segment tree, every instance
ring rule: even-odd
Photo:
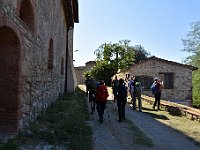
[[[135,63],[135,59],[137,56],[137,62],[138,62],[146,58],[149,54],[149,53],[145,51],[143,47],[141,45],[131,46],[130,45],[130,40],[122,40],[117,43],[107,43],[103,44],[97,48],[94,52],[95,53],[97,57],[96,60],[97,62],[96,67],[93,68],[89,73],[97,79],[106,79],[106,80],[109,85],[110,80],[113,75],[117,73],[118,69],[122,69],[121,70],[125,69],[129,66],[134,64]],[[137,54],[135,58],[135,53]]]
[[[148,55],[149,57],[150,53],[145,50],[144,47],[143,47],[140,45],[136,45],[134,46],[135,54],[135,63],[138,63],[143,60],[147,58]]]
[[[113,43],[115,44],[110,43],[108,44],[106,43],[101,45],[94,53],[95,53],[97,57],[97,61],[103,61],[108,64],[111,64],[111,66],[116,67],[118,69],[124,69],[129,65],[134,63],[134,51],[133,47],[129,46],[130,41],[128,40],[122,40],[118,42],[120,43]]]
[[[94,77],[97,81],[102,80],[104,80],[107,85],[110,85],[111,83],[111,77],[115,74],[116,74],[117,71],[115,67],[114,69],[111,64],[106,63],[102,61],[100,61],[96,63],[96,66],[95,66],[90,70],[84,73],[85,78],[86,77],[89,75],[90,77]]]
[[[97,58],[96,60],[99,61],[103,61],[106,63],[110,64],[114,67],[116,67],[119,69],[125,69],[129,66],[135,63],[137,63],[145,59],[150,53],[147,52],[141,45],[131,46],[130,45],[131,40],[122,40],[117,43],[111,44],[113,43],[106,43],[101,45],[94,53],[96,54]]]
[[[184,47],[183,51],[185,51],[191,53],[191,55],[185,59],[185,62],[188,64],[193,65],[199,68],[200,68],[200,21],[199,21],[191,24],[191,29],[188,33],[186,37],[186,39],[182,39],[182,40]],[[199,107],[200,109],[200,70],[198,69],[199,70],[193,71],[193,105]]]

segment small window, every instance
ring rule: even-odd
[[[164,75],[163,76],[164,78],[164,89],[174,89],[174,73],[170,72],[165,72],[167,73],[163,72],[158,74]]]
[[[164,75],[164,88],[167,89],[173,89],[174,87],[174,83],[173,85],[174,81],[173,74],[171,73],[167,73],[165,74]]]

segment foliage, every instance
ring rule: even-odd
[[[97,63],[97,64],[95,68],[88,72],[87,73],[92,75],[93,76],[97,79],[104,79],[107,81],[109,81],[113,75],[117,73],[118,69],[123,70],[127,68],[129,66],[134,64],[135,63],[139,62],[147,57],[149,54],[141,45],[131,46],[130,45],[130,40],[122,40],[117,43],[106,43],[101,45],[94,53],[96,54],[97,58],[96,57]]]
[[[90,71],[87,71],[83,73],[83,76],[86,78],[93,76],[92,75]]]
[[[184,47],[183,51],[185,51],[191,53],[191,55],[185,59],[185,62],[188,64],[196,66],[196,67],[200,68],[200,21],[199,21],[191,24],[191,31],[188,32],[186,39],[182,39],[182,40]],[[195,71],[193,71],[193,105],[199,107],[200,107],[200,71],[199,69]]]
[[[95,49],[95,53],[97,57],[97,61],[104,61],[104,63],[109,64],[110,64],[114,67],[118,68],[119,69],[124,69],[131,64],[135,63],[134,62],[134,48],[130,46],[129,45],[130,41],[128,40],[122,40],[118,42],[120,43],[116,43],[112,44],[113,43],[106,44],[108,43],[102,44],[96,51]]]
[[[103,61],[102,62],[98,62],[96,65],[91,71],[92,76],[97,80],[104,80],[107,85],[110,84],[111,80],[110,82],[112,76],[117,72],[117,69],[115,68],[110,64],[108,64]]]
[[[134,46],[135,54],[135,63],[138,63],[143,60],[147,58],[148,55],[149,57],[150,53],[145,50],[144,47],[143,47],[140,45],[136,45]]]

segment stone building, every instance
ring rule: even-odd
[[[84,76],[84,72],[88,71],[96,65],[96,62],[94,61],[90,61],[86,63],[85,66],[74,67],[76,68],[75,69],[77,80],[77,84],[84,84],[85,80],[86,80]]]
[[[73,33],[74,23],[78,22],[78,0],[1,0],[0,3],[0,86],[0,133],[16,133],[21,128],[22,128],[30,123],[30,121],[34,120],[40,112],[46,109],[48,105],[57,99],[59,95],[62,95],[66,91],[74,91],[76,84],[76,78],[73,63]]]
[[[153,82],[155,77],[159,78],[164,81],[164,89],[163,89],[161,98],[166,100],[175,101],[183,100],[191,102],[192,98],[192,71],[196,70],[197,68],[192,66],[178,63],[166,60],[152,56],[154,57],[150,57],[139,63],[131,66],[125,71],[118,74],[117,73],[118,78],[127,78],[131,76],[135,76],[139,78],[143,85],[144,89],[143,93],[148,96],[152,96],[151,92],[150,87]]]

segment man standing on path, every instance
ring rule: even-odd
[[[134,103],[135,105],[134,100],[134,90],[135,82],[135,78],[133,75],[128,83],[128,86],[129,92],[131,96],[131,102],[133,105],[133,110],[135,107]]]
[[[106,106],[107,100],[108,95],[109,97],[107,88],[104,84],[104,81],[102,80],[100,81],[100,85],[96,90],[96,97],[97,111],[99,116],[99,120],[102,124],[103,123],[103,119],[104,111]]]
[[[160,104],[161,92],[163,88],[163,81],[159,80],[161,79],[155,78],[154,82],[151,87],[152,93],[154,94],[155,100],[154,105],[153,103],[153,108],[155,111],[155,107],[157,104],[157,109],[160,110]]]
[[[115,78],[112,82],[112,89],[114,97],[114,104],[117,98],[117,92],[118,88],[117,90],[118,86],[118,80],[116,75]]]
[[[96,82],[93,77],[92,79],[91,77],[91,82],[89,88],[89,99],[91,111],[91,114],[93,114],[95,110],[96,98],[95,99],[96,87]]]
[[[120,79],[119,82],[117,94],[117,100],[118,114],[119,118],[118,122],[122,122],[120,121],[125,120],[125,106],[127,102],[127,87],[126,87],[123,79]]]
[[[134,88],[133,101],[133,110],[136,110],[136,99],[138,99],[138,106],[139,112],[142,112],[142,103],[141,96],[142,90],[142,86],[138,79],[139,78],[135,78]]]

